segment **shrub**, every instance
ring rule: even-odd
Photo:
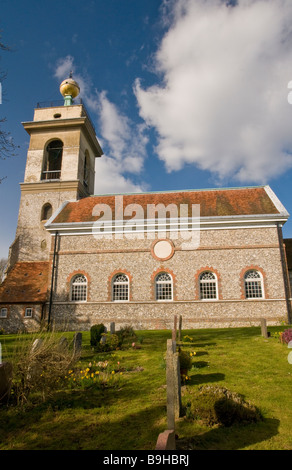
[[[101,338],[99,345],[94,348],[98,351],[102,352],[106,352],[116,350],[119,346],[120,342],[118,337],[116,334],[106,333],[102,333],[102,340]]]
[[[288,344],[291,340],[292,342],[292,329],[288,329],[284,331],[281,336],[282,342],[283,342]]]
[[[228,427],[235,423],[246,424],[252,422],[259,422],[262,418],[261,414],[255,406],[245,401],[243,397],[222,387],[206,385],[199,388],[198,392],[192,398],[187,404],[186,409],[186,419],[199,419],[203,424],[211,427],[214,426],[219,425]]]
[[[90,343],[92,347],[96,347],[99,345],[102,335],[105,331],[105,326],[102,324],[95,324],[97,325],[93,325],[90,330]]]
[[[22,405],[28,403],[31,395],[35,398],[40,395],[44,402],[56,389],[56,386],[63,377],[67,371],[75,362],[74,353],[67,348],[60,347],[60,340],[52,333],[41,336],[37,347],[35,347],[35,342],[30,340],[26,341],[20,341],[18,348],[15,349],[15,353],[13,359],[13,375],[11,396],[15,398],[17,405]]]
[[[180,350],[179,353],[180,369],[183,370],[190,370],[192,366],[192,360],[189,354],[184,351]]]

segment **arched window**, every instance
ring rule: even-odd
[[[245,296],[247,299],[254,298],[263,298],[263,281],[261,273],[255,270],[250,270],[245,273],[244,277],[245,291]]]
[[[158,274],[155,279],[155,294],[156,300],[172,300],[173,296],[172,292],[173,290],[172,288],[173,284],[171,275],[167,273],[163,272]]]
[[[87,149],[85,152],[84,164],[83,175],[83,182],[86,187],[88,186],[89,182],[89,154]]]
[[[213,299],[217,299],[217,280],[216,276],[213,272],[207,271],[206,271],[202,273],[201,274],[199,278],[200,292],[200,299],[203,300]]]
[[[41,180],[53,180],[60,179],[61,171],[62,160],[63,148],[63,144],[61,140],[52,140],[47,146],[45,150],[44,160],[42,173]]]
[[[41,219],[42,221],[47,220],[52,216],[52,207],[50,203],[46,203],[42,208],[41,215]]]
[[[86,277],[82,274],[79,274],[75,275],[71,282],[71,301],[83,301],[83,302],[87,300],[87,281]]]
[[[112,300],[115,301],[128,301],[129,299],[129,279],[127,275],[122,273],[115,275],[112,282]]]

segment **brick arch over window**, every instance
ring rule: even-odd
[[[242,300],[246,299],[245,280],[245,276],[248,271],[256,271],[260,273],[261,275],[263,290],[263,296],[258,298],[268,299],[269,298],[267,284],[266,274],[264,270],[259,266],[255,265],[251,265],[242,269],[240,273],[240,280],[241,298]]]
[[[222,295],[222,291],[221,276],[219,272],[214,268],[210,266],[199,268],[195,274],[195,300],[201,300],[200,295],[200,276],[205,272],[210,272],[214,274],[215,274],[217,283],[217,299],[209,299],[212,300],[222,300],[223,296]]]
[[[156,300],[156,278],[158,274],[163,273],[168,273],[172,278],[172,300],[174,301],[178,300],[177,297],[176,281],[176,277],[174,273],[171,269],[162,266],[152,273],[151,278],[151,300]]]
[[[72,282],[77,275],[84,275],[87,281],[87,301],[90,301],[91,299],[90,291],[91,285],[91,279],[88,273],[82,270],[77,270],[71,273],[70,273],[66,280],[66,289],[69,300],[71,299],[71,288]]]
[[[118,269],[111,273],[108,279],[107,286],[108,284],[108,301],[112,301],[112,284],[115,277],[119,274],[123,274],[127,276],[129,281],[129,301],[131,301],[133,300],[132,291],[132,278],[133,280],[131,273],[123,269]]]

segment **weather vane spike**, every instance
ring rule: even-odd
[[[69,78],[72,78],[73,74],[73,71],[71,69],[69,76]]]

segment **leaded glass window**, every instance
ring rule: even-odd
[[[200,276],[199,280],[200,288],[200,299],[202,300],[213,299],[217,299],[217,280],[215,274],[211,272],[203,272]]]
[[[156,276],[155,284],[156,294],[156,300],[172,300],[172,277],[167,273],[161,273]]]
[[[129,299],[129,281],[128,277],[124,274],[119,274],[114,277],[112,285],[112,297],[113,301],[128,301]]]
[[[87,299],[87,280],[85,276],[81,274],[78,274],[73,278],[71,286],[71,301],[86,301]]]
[[[257,271],[253,270],[247,271],[244,277],[245,283],[245,295],[247,299],[250,298],[263,298],[263,291],[262,278],[261,274]]]

